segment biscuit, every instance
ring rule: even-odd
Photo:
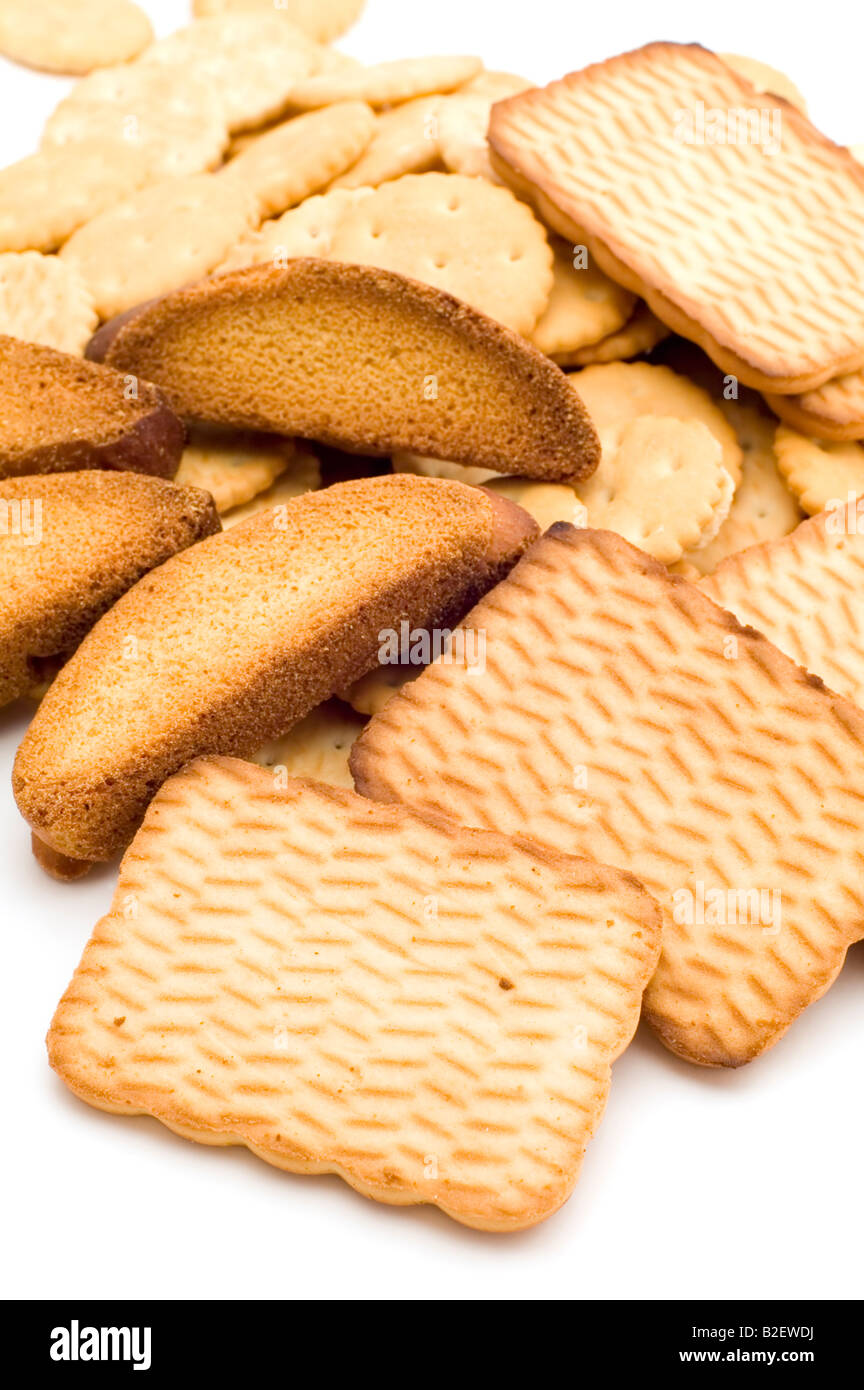
[[[439,112],[439,142],[442,161],[447,171],[473,177],[479,177],[496,184],[501,182],[490,161],[487,133],[492,106],[498,98],[492,94],[474,90],[449,96],[442,100]]]
[[[176,473],[185,440],[184,426],[168,407],[161,391],[144,381],[58,351],[9,337],[0,337],[0,379],[3,383],[4,403],[0,416],[0,478],[96,468],[149,473],[170,478]]]
[[[260,228],[247,232],[218,267],[215,273],[245,268],[251,265],[268,264],[284,268],[291,259],[329,256],[333,235],[346,210],[358,200],[369,195],[372,189],[334,189],[308,198],[295,208],[291,208],[280,217],[265,222]]]
[[[704,424],[643,415],[626,425],[612,444],[604,442],[600,465],[592,477],[579,483],[578,492],[565,484],[532,483],[522,479],[492,481],[489,488],[513,501],[534,517],[542,531],[558,521],[614,531],[659,560],[672,565],[686,552],[712,542],[729,514],[735,485],[724,465],[719,443]]]
[[[72,653],[103,613],[144,575],[176,553],[220,529],[212,500],[197,489],[183,488],[153,476],[90,471],[8,479],[0,482],[0,706],[28,692],[47,664],[55,667]]]
[[[366,720],[339,700],[333,699],[317,707],[284,736],[267,744],[251,756],[251,761],[291,778],[305,778],[354,790],[348,760],[353,742],[365,726]]]
[[[304,443],[291,441],[292,449],[290,461],[285,470],[271,486],[243,504],[234,507],[222,514],[223,528],[228,529],[264,510],[279,509],[281,515],[284,507],[297,497],[321,487],[322,481],[320,460]]]
[[[864,706],[864,626],[859,599],[864,583],[864,526],[860,505],[844,504],[805,521],[790,535],[758,545],[726,559],[700,586],[714,602],[734,613],[741,622],[756,628],[789,657],[825,681],[828,687],[860,707]]]
[[[860,370],[833,378],[815,390],[794,396],[766,395],[766,399],[772,410],[785,422],[801,433],[830,441],[858,440],[864,438],[864,371]]]
[[[35,251],[0,254],[0,335],[19,338],[72,354],[81,354],[98,323],[91,294],[80,275],[56,256],[45,256]]]
[[[436,663],[385,706],[355,743],[351,762],[358,790],[379,800],[400,801],[477,826],[512,831],[628,867],[657,898],[665,915],[661,961],[645,996],[644,1014],[667,1047],[693,1063],[738,1067],[772,1046],[802,1009],[826,991],[842,966],[847,947],[864,933],[864,884],[860,870],[860,808],[864,794],[864,716],[696,589],[610,533],[555,526],[465,621],[486,635],[486,663],[482,672]]]
[[[650,352],[670,335],[670,330],[654,315],[643,301],[637,300],[633,314],[622,328],[595,342],[569,353],[566,366],[579,367],[625,360]]]
[[[804,511],[812,515],[833,504],[845,503],[851,494],[860,495],[864,490],[864,445],[853,441],[830,443],[807,438],[781,424],[775,434],[775,451],[779,470],[790,490]]]
[[[663,365],[618,362],[591,366],[568,375],[568,379],[583,400],[596,427],[604,452],[616,449],[623,433],[632,422],[644,417],[661,417],[701,423],[707,427],[720,445],[723,465],[737,486],[741,475],[741,450],[734,429],[710,395],[682,374]]]
[[[340,36],[356,22],[365,7],[365,0],[279,0],[275,6],[278,14],[283,16],[313,39],[321,43],[328,43]],[[274,0],[193,0],[193,13],[197,16],[206,17],[232,12],[249,12],[274,11]]]
[[[151,151],[139,144],[128,143],[119,138],[98,137],[77,142],[73,146],[56,149],[46,148],[0,171],[0,251],[54,251],[79,227],[154,179]]]
[[[520,193],[534,200],[546,222],[576,244],[586,244],[602,270],[647,301],[653,312],[675,331],[699,343],[722,369],[760,390],[797,393],[864,364],[864,174],[848,151],[830,143],[794,108],[754,101],[754,89],[713,54],[695,45],[654,43],[495,105],[489,135],[495,169]],[[717,139],[713,113],[728,121]]]
[[[435,93],[447,93],[461,86],[480,71],[482,64],[479,58],[464,56],[436,56],[397,60],[355,70],[319,74],[297,82],[290,93],[290,105],[301,109],[318,107],[349,100],[363,101],[374,107],[396,105],[414,98]]]
[[[60,251],[60,258],[78,272],[91,293],[99,316],[105,320],[202,277],[222,260],[244,232],[257,222],[258,204],[255,194],[240,183],[214,174],[201,174],[152,185],[98,216],[74,233]]]
[[[543,227],[509,191],[479,180],[451,174],[430,173],[407,176],[387,183],[346,211],[333,233],[330,256],[335,260],[372,265],[423,281],[447,291],[517,332],[529,334],[546,306],[553,283],[552,254]]]
[[[484,68],[459,88],[460,94],[478,94],[491,97],[495,101],[502,100],[536,86],[533,82],[521,76],[504,71],[488,70]]]
[[[493,479],[507,476],[495,470],[466,466],[446,460],[427,457],[405,451],[395,451],[392,457],[392,467],[394,472],[414,473],[420,476],[444,478],[477,486],[481,486]]]
[[[375,666],[385,633],[404,619],[421,629],[447,627],[509,569],[538,532],[532,521],[511,504],[455,483],[393,476],[345,483],[300,497],[278,511],[266,511],[174,558],[133,587],[99,622],[49,689],[19,749],[13,781],[18,806],[41,840],[73,860],[110,860],[130,841],[158,785],[193,757],[214,752],[248,755],[288,730],[316,706]]]
[[[438,135],[438,113],[443,99],[438,95],[416,98],[381,113],[371,143],[355,164],[333,182],[332,188],[356,189],[362,187],[376,187],[385,182],[408,174],[427,172],[440,164],[440,147]]]
[[[371,716],[378,713],[392,696],[420,674],[422,667],[399,664],[381,664],[340,693],[342,699],[360,715]],[[353,780],[348,784],[353,786]]]
[[[94,1106],[121,1114],[147,1113],[187,1138],[219,1145],[242,1144],[273,1165],[298,1173],[336,1173],[363,1195],[396,1205],[430,1202],[459,1222],[485,1230],[512,1231],[551,1215],[569,1196],[608,1095],[611,1065],[636,1031],[642,990],[656,960],[659,932],[657,907],[630,875],[501,836],[473,831],[399,807],[379,807],[344,789],[293,780],[280,787],[269,772],[226,757],[199,760],[163,787],[125,859],[111,912],[97,926],[52,1022],[47,1042],[51,1064],[76,1095]]]
[[[269,13],[227,14],[202,19],[150,46],[140,64],[205,81],[218,96],[224,121],[231,132],[253,129],[281,115],[287,108],[294,84],[318,70],[321,50],[307,35],[271,7]]]
[[[788,76],[777,69],[756,59],[742,55],[722,52],[719,57],[740,76],[744,78],[760,93],[765,93],[782,97],[803,114],[807,115],[807,104],[801,92]]]
[[[40,0],[37,5],[28,0],[4,0],[0,10],[0,54],[37,69],[66,74],[79,74],[134,58],[152,41],[153,31],[146,13],[128,0]]]
[[[546,307],[531,332],[531,340],[538,349],[563,366],[573,365],[574,356],[587,346],[621,332],[632,318],[637,302],[635,297],[611,280],[589,261],[583,267],[574,259],[574,247],[556,237],[551,239],[554,258],[552,287]]]
[[[199,428],[190,434],[176,477],[178,483],[205,490],[211,495],[220,513],[242,505],[269,489],[291,463],[294,450],[293,442],[275,437],[224,431],[210,431]]]
[[[119,326],[109,324],[92,339],[88,353],[161,384],[180,414],[189,419],[303,437],[366,453],[388,455],[400,449],[537,477],[581,477],[596,468],[599,450],[591,423],[577,395],[559,369],[515,335],[441,291],[379,269],[304,259],[290,262],[285,270],[261,265],[223,275],[165,298]]]
[[[221,180],[235,183],[255,197],[260,218],[272,218],[329,184],[333,178],[352,166],[367,147],[375,131],[376,121],[370,107],[358,102],[346,102],[293,118],[261,136],[231,161],[220,174]]]
[[[79,81],[58,105],[46,123],[41,141],[42,151],[61,149],[66,159],[77,158],[80,142],[109,141],[111,161],[118,158],[117,150],[127,150],[126,158],[143,161],[149,176],[136,185],[202,172],[218,165],[228,142],[223,103],[206,78],[178,67],[140,61],[98,71]]]

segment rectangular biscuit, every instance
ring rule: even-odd
[[[697,341],[721,367],[764,391],[803,391],[864,363],[864,170],[847,150],[834,145],[783,99],[763,96],[715,55],[695,45],[653,43],[495,105],[488,134],[496,169],[518,190],[531,198],[558,232],[590,248],[602,270],[647,300],[654,313],[674,330]]]
[[[163,786],[124,860],[111,913],[97,926],[53,1021],[48,1040],[51,1063],[75,1093],[100,1109],[150,1114],[184,1136],[213,1144],[242,1144],[278,1167],[301,1173],[336,1172],[361,1193],[394,1204],[431,1202],[459,1221],[485,1230],[512,1230],[542,1220],[567,1199],[607,1096],[611,1065],[637,1028],[641,995],[659,952],[659,909],[634,879],[615,870],[399,808],[377,806],[347,790],[287,779],[233,758],[200,759]]]
[[[864,716],[701,593],[616,535],[556,524],[462,624],[484,636],[484,670],[437,662],[386,704],[356,742],[350,759],[358,791],[382,801],[399,801],[505,833],[520,832],[559,850],[586,854],[634,872],[659,901],[664,913],[663,952],[644,1001],[647,1018],[669,1048],[689,1060],[708,1065],[740,1066],[772,1045],[805,1006],[820,996],[840,971],[848,945],[864,934]]]

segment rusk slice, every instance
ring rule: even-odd
[[[586,410],[560,370],[515,334],[444,292],[385,270],[299,258],[283,268],[263,265],[228,273],[165,297],[126,319],[106,325],[92,340],[87,354],[161,385],[178,413],[189,420],[284,433],[372,454],[388,455],[400,449],[482,467],[540,477],[585,477],[596,468],[600,449]]]
[[[606,1105],[611,1066],[636,1030],[642,989],[656,961],[659,933],[657,906],[629,875],[497,835],[477,832],[400,807],[379,807],[346,790],[291,779],[283,790],[266,770],[225,758],[199,760],[163,787],[125,858],[112,910],[97,926],[52,1022],[47,1042],[51,1064],[77,1096],[105,1111],[153,1116],[184,1137],[215,1145],[241,1144],[277,1167],[305,1174],[336,1173],[362,1194],[394,1205],[431,1203],[466,1225],[494,1232],[529,1227],[553,1213],[571,1194],[586,1147]]]
[[[639,877],[664,910],[663,952],[645,999],[646,1017],[668,1047],[691,1062],[738,1067],[773,1045],[801,1010],[820,996],[839,972],[849,945],[864,935],[864,715],[686,582],[610,533],[555,525],[502,584],[467,617],[465,626],[485,633],[486,663],[482,671],[437,663],[387,703],[353,747],[352,765],[358,790],[372,797],[451,815],[465,824],[523,833],[554,848],[572,850],[624,867]]]
[[[824,680],[829,688],[864,708],[864,506],[852,502],[820,514],[800,524],[791,535],[752,547],[725,560],[700,586],[707,595],[746,624],[758,629],[796,662]]]
[[[91,471],[10,479],[0,482],[0,706],[27,692],[40,679],[43,669],[68,657],[102,614],[143,575],[184,548],[221,529],[212,500],[205,492],[137,474],[113,474]]]
[[[496,171],[537,204],[545,220],[575,243],[585,243],[603,271],[646,300],[660,319],[704,348],[720,367],[761,390],[789,393],[811,389],[838,374],[864,365],[864,172],[847,150],[831,144],[801,113],[775,98],[762,96],[715,55],[695,45],[654,43],[495,105],[488,135]]]
[[[405,621],[419,628],[449,627],[510,568],[538,531],[519,507],[460,484],[399,475],[343,483],[259,514],[181,554],[141,581],[99,623],[49,689],[19,750],[14,777],[17,804],[41,839],[71,859],[108,860],[129,843],[157,786],[193,757],[208,753],[252,754],[264,743],[283,734],[318,704],[374,667],[387,632]]]
[[[161,392],[148,383],[67,354],[0,335],[0,378],[3,384],[3,399],[0,405],[0,478],[26,474],[52,473],[90,468],[119,469],[173,477],[179,464],[185,437],[184,426],[168,407]]]

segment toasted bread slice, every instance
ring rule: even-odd
[[[375,454],[390,454],[399,449],[528,476],[582,478],[595,471],[600,445],[583,404],[560,370],[517,335],[447,293],[389,271],[357,265],[298,258],[281,268],[265,264],[221,275],[143,306],[140,312],[104,326],[91,341],[87,356],[158,383],[179,415],[194,421],[281,432]]]
[[[177,472],[185,438],[185,429],[154,385],[50,348],[0,335],[0,376],[3,392],[0,408],[0,478],[86,469],[126,470],[170,478]]]
[[[136,474],[114,474],[90,470],[75,473],[10,479],[0,482],[0,705],[25,694],[38,680],[45,666],[69,656],[103,613],[143,575],[189,545],[221,529],[211,496],[203,491]]]
[[[174,558],[140,581],[97,624],[50,688],[19,750],[13,781],[20,810],[42,840],[69,859],[109,860],[130,841],[153,795],[164,779],[200,753],[250,754],[377,664],[382,646],[403,621],[423,630],[447,628],[508,570],[537,534],[537,526],[518,506],[462,484],[400,475],[345,482],[266,511]]]

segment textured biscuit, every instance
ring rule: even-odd
[[[329,256],[333,235],[346,210],[358,200],[369,195],[370,188],[332,189],[325,193],[308,198],[297,207],[290,209],[280,217],[269,220],[260,227],[245,234],[214,273],[245,268],[252,265],[269,264],[284,268],[291,259]]]
[[[304,443],[291,441],[292,449],[290,461],[274,484],[245,503],[234,507],[222,514],[223,528],[228,529],[262,511],[276,508],[280,511],[297,497],[321,487],[322,481],[320,460]]]
[[[79,74],[134,58],[152,41],[153,33],[149,19],[139,7],[128,0],[30,0],[3,0],[0,10],[0,53],[16,61],[39,69],[66,74]]]
[[[376,122],[370,107],[358,102],[346,102],[293,118],[261,136],[231,161],[220,175],[221,180],[234,182],[255,197],[260,218],[272,218],[326,186],[336,176],[352,166],[372,139]]]
[[[365,6],[365,0],[278,0],[278,5],[274,5],[274,0],[193,0],[192,10],[196,16],[207,17],[228,12],[250,13],[266,11],[271,12],[276,8],[278,15],[283,16],[313,39],[322,43],[328,43],[342,34],[356,22]]]
[[[161,183],[145,189],[102,214],[78,230],[62,248],[59,256],[79,273],[89,288],[101,319],[107,319],[204,276],[220,262],[245,231],[254,225],[258,216],[257,196],[241,183],[211,174],[201,174]]]
[[[812,515],[835,503],[846,503],[850,494],[859,495],[864,492],[864,445],[856,442],[824,442],[808,438],[782,425],[776,431],[774,446],[779,470],[790,490],[804,511]]]
[[[540,350],[563,366],[573,365],[574,355],[584,348],[623,330],[635,311],[636,298],[602,273],[590,260],[582,269],[574,263],[574,251],[571,245],[556,237],[552,239],[554,258],[552,287],[546,307],[531,332],[531,340]]]
[[[299,497],[280,510],[264,512],[174,558],[133,587],[97,625],[49,689],[19,749],[14,779],[17,802],[39,838],[72,859],[110,859],[128,843],[158,785],[190,759],[204,753],[249,754],[271,739],[282,735],[314,707],[376,665],[383,632],[404,619],[419,627],[447,626],[507,571],[538,532],[532,521],[509,504],[455,483],[393,476],[346,483]]]
[[[594,343],[589,344],[568,354],[567,365],[574,367],[608,363],[630,359],[651,351],[660,343],[669,337],[670,331],[650,310],[644,301],[637,300],[633,314],[623,327]]]
[[[333,182],[332,188],[376,187],[385,182],[408,174],[426,172],[440,163],[440,148],[438,136],[438,114],[443,98],[434,95],[413,99],[382,113],[379,117],[373,138],[367,149],[353,166]]]
[[[0,487],[0,706],[22,695],[37,681],[44,666],[69,656],[104,612],[144,574],[185,548],[220,529],[213,503],[204,493],[150,476],[92,471],[6,479]],[[27,527],[11,525],[13,514],[26,517]]]
[[[769,394],[765,397],[772,410],[785,422],[801,433],[832,441],[858,440],[864,438],[864,369],[834,377],[815,390],[792,396]]]
[[[381,186],[373,194],[347,209],[333,233],[330,255],[335,260],[372,265],[423,281],[456,296],[491,317],[523,334],[529,333],[547,304],[552,284],[552,256],[543,227],[509,191],[479,180],[451,174],[430,173],[409,175]]]
[[[354,741],[365,726],[366,719],[342,702],[334,699],[321,704],[282,737],[272,741],[258,750],[250,760],[290,778],[306,778],[353,790],[353,781],[349,767],[349,754]]]
[[[772,66],[761,61],[744,55],[728,53],[720,53],[719,58],[752,85],[757,92],[780,96],[806,116],[807,106],[804,96],[787,75]]]
[[[55,250],[80,226],[154,179],[150,149],[118,138],[98,137],[79,141],[74,146],[56,149],[48,148],[0,170],[0,251]]]
[[[271,8],[269,13],[228,14],[200,20],[150,46],[142,60],[142,65],[203,79],[218,96],[226,126],[233,132],[257,127],[285,112],[294,83],[319,70],[321,50],[307,35]]]
[[[591,472],[599,459],[597,440],[583,406],[559,369],[509,331],[438,290],[382,270],[306,259],[290,262],[284,270],[262,265],[222,275],[162,300],[118,327],[108,325],[92,340],[87,352],[163,385],[179,413],[189,419],[283,433],[378,455],[401,449],[532,476],[579,477]]]
[[[128,158],[143,160],[148,170],[148,182],[198,173],[218,165],[229,139],[221,98],[204,76],[197,76],[185,68],[138,61],[98,71],[79,81],[58,105],[47,121],[42,135],[42,150],[63,149],[67,158],[77,158],[79,142],[109,141],[114,159],[118,147],[128,149]]]
[[[726,560],[699,586],[716,603],[734,613],[741,622],[756,628],[796,662],[824,680],[828,687],[860,707],[864,706],[864,624],[860,596],[864,588],[864,516],[860,505],[846,504],[805,521],[790,535],[755,546]]]
[[[269,489],[290,464],[294,450],[293,442],[275,437],[225,431],[208,431],[200,429],[191,432],[175,479],[179,483],[209,492],[220,513],[242,505]]]
[[[140,472],[172,477],[176,473],[186,436],[182,424],[168,407],[162,393],[148,383],[52,349],[0,335],[0,380],[4,384],[0,409],[0,478],[94,468]]]
[[[603,271],[646,299],[654,313],[676,331],[698,342],[719,366],[759,389],[792,393],[809,389],[864,362],[864,172],[847,151],[832,144],[789,105],[773,107],[719,58],[697,46],[656,43],[576,72],[544,89],[524,93],[494,106],[489,135],[495,169],[514,187],[536,201],[543,216],[559,233],[589,246]],[[714,138],[713,111],[737,125],[720,129],[724,144]],[[752,122],[739,126],[740,111],[753,113]]]
[[[359,791],[380,800],[398,800],[475,825],[522,833],[554,847],[568,846],[635,872],[664,909],[663,952],[645,999],[645,1016],[667,1046],[684,1058],[706,1065],[738,1066],[775,1043],[799,1012],[827,989],[842,966],[847,947],[864,933],[860,824],[864,795],[864,716],[691,586],[609,533],[555,526],[465,621],[486,634],[486,664],[482,673],[435,663],[371,721],[352,751],[352,768]]]
[[[612,1064],[637,1027],[641,992],[657,957],[657,907],[629,874],[394,807],[375,806],[347,790],[291,780],[282,790],[265,770],[222,757],[198,761],[164,787],[123,863],[114,906],[96,928],[52,1022],[47,1044],[52,1065],[80,1098],[114,1113],[148,1113],[186,1137],[213,1144],[242,1144],[278,1167],[301,1173],[335,1172],[366,1196],[397,1205],[429,1201],[468,1226],[503,1231],[529,1226],[553,1213],[572,1192],[584,1152],[604,1110]]]
[[[363,101],[375,107],[395,105],[423,95],[449,92],[459,87],[478,73],[482,66],[480,59],[467,56],[435,56],[397,60],[355,70],[320,74],[295,83],[290,95],[290,105],[301,108],[312,108],[349,100]]]
[[[35,251],[0,254],[0,334],[19,338],[73,354],[82,353],[98,322],[91,295],[80,274],[55,256],[45,256]]]

